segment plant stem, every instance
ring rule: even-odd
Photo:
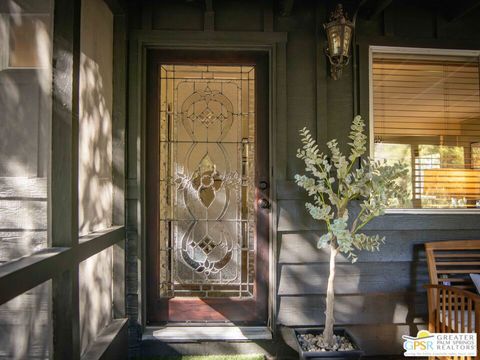
[[[362,228],[370,222],[375,216],[371,215],[363,222],[363,223],[356,228],[354,232],[356,232]]]
[[[347,169],[346,174],[344,179],[349,175],[352,168],[354,164],[357,160],[359,158],[358,156],[354,158],[350,163]],[[339,197],[340,193],[340,186],[338,186],[337,197]]]
[[[365,207],[363,207],[355,219],[352,225],[351,232],[353,234],[355,234],[357,230],[357,224],[365,210]]]
[[[333,345],[333,338],[334,316],[334,289],[335,267],[335,259],[338,251],[332,244],[330,247],[330,262],[328,283],[327,287],[326,306],[325,317],[326,315],[325,328],[323,334],[324,340],[327,345],[331,348]]]
[[[327,226],[328,231],[330,232],[331,230],[330,220],[328,218],[324,220]],[[326,205],[326,203],[324,199],[323,193],[320,192],[319,195],[323,205]]]
[[[319,167],[321,172],[323,172],[328,175],[327,176],[324,180],[326,183],[328,187],[333,194],[335,194],[335,192],[334,192],[331,184],[329,180],[329,178],[330,172],[327,173],[323,167],[321,166],[323,165],[318,164],[317,166]]]

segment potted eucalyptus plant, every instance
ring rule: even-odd
[[[334,285],[336,258],[339,253],[344,254],[353,264],[357,259],[356,252],[361,250],[378,251],[385,239],[377,235],[365,234],[362,230],[372,219],[383,214],[386,208],[400,204],[407,200],[409,193],[397,180],[407,175],[407,168],[399,162],[391,163],[377,161],[365,156],[367,137],[364,133],[365,124],[360,116],[356,116],[352,123],[349,138],[350,153],[347,157],[340,151],[337,140],[332,140],[327,143],[329,157],[320,151],[316,142],[306,128],[300,130],[301,140],[303,145],[297,152],[297,157],[304,161],[306,174],[295,176],[296,184],[306,190],[312,201],[305,204],[308,211],[315,220],[323,222],[326,226],[326,232],[318,238],[317,248],[330,248],[329,271],[326,296],[325,323],[323,329],[296,329],[295,333],[301,358],[360,358],[362,353],[351,336],[345,329],[334,329],[334,316],[335,292]]]

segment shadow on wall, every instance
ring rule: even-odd
[[[80,320],[81,326],[80,330],[81,348],[82,355],[87,350],[101,330],[110,323],[111,319],[112,295],[112,247],[109,247],[100,253],[89,258],[80,264],[80,290],[79,294],[80,298]]]
[[[47,239],[47,179],[50,141],[51,97],[51,35],[50,0],[20,1],[7,0],[0,3],[0,106],[0,264],[25,256],[48,246]],[[0,358],[22,359],[27,358],[48,358],[51,335],[50,312],[50,281],[36,287],[0,306]]]
[[[83,0],[81,12],[81,41],[79,95],[79,200],[79,234],[83,235],[112,227],[113,190],[112,173],[112,128],[113,88],[113,15],[103,0]],[[103,328],[109,324],[112,318],[112,275],[113,249],[110,247],[82,262],[79,269],[80,322],[81,354],[85,353]]]
[[[50,299],[51,287],[51,283],[49,281],[36,287],[0,306],[0,358],[4,359],[24,359],[28,358],[43,359],[49,359],[49,348],[51,337]]]
[[[108,228],[112,225],[112,132],[111,99],[106,99],[103,74],[105,70],[94,60],[82,51],[81,57],[80,84],[80,113],[79,136],[79,231],[81,235]],[[111,321],[112,285],[112,248],[108,248],[102,252],[89,258],[80,264],[79,270],[81,331],[81,351],[83,355],[99,332]]]
[[[101,70],[100,65],[86,54],[82,52],[81,57],[80,84],[80,115],[79,138],[79,231],[81,235],[94,231],[107,228],[112,225],[112,121],[111,112],[112,104],[111,91],[112,87],[110,75],[110,84],[105,86],[102,74],[106,70]]]
[[[0,225],[0,263],[29,254],[46,246],[47,208],[47,181],[49,140],[51,109],[51,76],[50,55],[51,43],[47,17],[26,17],[21,12],[21,8],[12,1],[7,1],[10,8],[0,10],[11,14],[0,16],[0,43],[4,40],[15,48],[3,47],[0,53]],[[22,41],[31,26],[35,27],[35,35],[27,47]],[[34,62],[25,64],[20,55],[31,56],[36,53]]]

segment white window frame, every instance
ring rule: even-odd
[[[370,45],[369,48],[369,153],[370,157],[374,158],[374,133],[373,88],[372,67],[373,69],[373,53],[380,53],[407,54],[431,55],[458,56],[477,57],[479,61],[479,69],[480,67],[480,50],[445,49],[437,48],[403,47],[383,46]],[[450,209],[446,208],[442,209],[404,208],[387,209],[386,214],[474,214],[478,215],[480,212],[480,208],[472,209]]]

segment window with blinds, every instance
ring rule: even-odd
[[[374,145],[373,149],[375,158],[404,162],[410,170],[408,178],[400,179],[411,191],[411,200],[406,204],[398,204],[403,208],[480,208],[480,111],[479,56],[451,56],[372,52],[371,85]]]

